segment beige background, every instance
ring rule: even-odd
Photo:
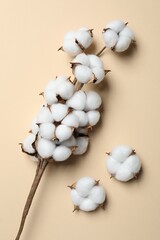
[[[51,166],[47,169],[31,209],[22,239],[27,240],[67,240],[74,239],[79,240],[96,239],[105,240],[143,240],[160,239],[160,115],[159,111],[160,105],[160,69],[159,64],[160,42],[160,17],[159,13],[160,5],[160,0],[144,0],[140,1],[124,0],[100,0],[95,2],[83,0],[79,1],[27,0],[1,0],[0,7],[1,11],[0,16],[0,116],[1,120],[0,129],[0,152],[1,156],[0,165],[0,239],[7,240],[13,240],[17,231],[22,211],[35,171],[36,166],[28,157],[21,153],[18,143],[22,141],[30,128],[30,123],[42,102],[42,98],[37,95],[42,91],[48,80],[59,74],[70,74],[69,64],[70,58],[62,52],[57,52],[58,47],[60,47],[64,34],[69,30],[84,26],[94,28],[96,44],[91,50],[97,51],[104,45],[101,36],[101,31],[108,21],[119,18],[128,21],[135,33],[137,41],[137,48],[131,49],[127,54],[117,55],[107,50],[102,58],[107,68],[113,70],[98,91],[102,94],[104,105],[104,111],[101,124],[92,134],[90,148],[87,154],[74,160],[70,163]],[[143,162],[143,173],[138,181],[134,181],[126,184],[110,179],[104,165],[105,151],[110,151],[116,144],[129,144],[136,149]],[[86,174],[100,180],[105,188],[108,195],[108,203],[105,211],[101,210],[90,214],[80,212],[72,213],[72,205],[67,186]]]

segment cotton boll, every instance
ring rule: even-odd
[[[53,122],[53,118],[51,112],[48,107],[44,106],[40,109],[40,110],[37,117],[37,123],[40,123]]]
[[[105,199],[105,191],[103,187],[98,185],[99,186],[94,186],[91,190],[88,197],[90,199],[95,203],[97,204],[101,204],[104,203]]]
[[[70,127],[78,128],[79,124],[79,120],[77,116],[73,113],[68,114],[63,120],[62,123],[63,124]]]
[[[46,90],[44,93],[44,98],[47,104],[50,105],[54,103],[58,102],[58,100],[55,92],[54,91],[49,89],[50,90]]]
[[[102,100],[100,96],[97,92],[93,91],[88,91],[86,94],[87,96],[85,109],[86,111],[93,110],[94,110],[100,107],[102,103]]]
[[[97,84],[98,84],[103,80],[105,76],[105,72],[104,69],[96,67],[92,69],[92,71],[95,77],[94,83]]]
[[[85,49],[89,47],[91,44],[93,40],[93,38],[91,36],[90,32],[84,28],[79,29],[76,33],[76,38],[78,41]]]
[[[88,212],[93,211],[97,208],[97,204],[92,201],[93,200],[86,198],[88,199],[84,199],[84,202],[83,200],[79,207],[80,209],[80,210]]]
[[[103,34],[104,41],[107,48],[113,48],[116,44],[118,40],[118,36],[116,32],[110,29],[107,29]]]
[[[110,48],[117,52],[122,52],[128,49],[131,43],[135,38],[134,39],[134,34],[131,29],[127,26],[126,25],[123,21],[119,20],[117,20],[109,23],[106,27],[103,32],[104,42],[105,40],[106,47]]]
[[[55,103],[57,104],[52,104],[51,109],[52,114],[54,121],[59,122],[68,114],[68,106],[65,104],[59,103]]]
[[[39,131],[39,126],[37,124],[37,118],[35,117],[32,122],[31,129],[32,132],[35,136]]]
[[[81,203],[82,205],[82,203],[84,199],[85,198],[83,198],[79,195],[75,189],[72,189],[71,192],[71,197],[72,201],[75,206],[79,206]]]
[[[127,157],[131,154],[133,150],[132,149],[130,146],[121,145],[119,146],[118,146],[114,148],[113,149],[111,153],[112,158],[113,158],[117,161],[121,163],[125,161]]]
[[[39,132],[41,137],[48,140],[52,140],[55,136],[55,125],[51,123],[44,123],[40,125],[40,128]]]
[[[98,184],[97,186],[97,181],[90,177],[84,177],[80,179],[79,180],[75,185],[73,190],[73,188],[71,188],[71,197],[73,202],[75,206],[78,206],[80,210],[90,212],[88,211],[93,211],[100,205],[105,202],[105,191],[103,187]]]
[[[125,182],[131,180],[134,176],[134,175],[128,168],[121,165],[117,172],[116,173],[115,177],[117,180]]]
[[[88,118],[87,114],[83,111],[78,110],[74,110],[73,113],[78,117],[79,121],[79,127],[84,127],[88,125]]]
[[[127,26],[125,26],[121,32],[118,34],[121,36],[129,37],[131,40],[135,40],[135,37],[133,31]]]
[[[77,137],[76,140],[76,144],[77,148],[74,150],[73,154],[76,155],[80,155],[84,154],[87,150],[89,142],[89,138],[87,137]]]
[[[22,146],[22,148],[26,153],[33,154],[35,153],[35,148],[34,150],[33,143],[35,142],[36,136],[33,134],[31,134],[27,136],[24,140]]]
[[[135,174],[139,172],[141,168],[141,162],[137,155],[135,154],[130,156],[129,156],[123,164],[123,166],[127,167],[132,173],[136,173]]]
[[[121,164],[119,163],[121,162],[119,162],[110,156],[108,156],[106,161],[106,165],[107,169],[111,175],[115,175],[119,168]]]
[[[121,145],[122,146],[115,147],[109,154],[109,156],[106,161],[106,165],[108,172],[110,172],[113,177],[120,181],[128,181],[133,178],[134,178],[136,174],[140,171],[141,167],[141,162],[133,149],[129,146],[125,146]]]
[[[96,125],[100,119],[100,115],[99,111],[94,110],[92,111],[87,112],[88,117],[89,125],[92,126]]]
[[[88,56],[90,64],[90,67],[93,68],[95,67],[104,68],[104,66],[102,60],[97,56],[93,54],[89,54]]]
[[[66,103],[68,106],[74,109],[79,110],[83,110],[85,108],[86,102],[86,95],[84,91],[80,90],[76,92],[72,95],[72,96]]]
[[[87,197],[89,193],[89,192],[93,187],[95,184],[96,183],[94,179],[90,177],[84,177],[80,179],[79,180],[76,184],[76,190],[81,197]]]
[[[89,82],[93,77],[93,74],[90,68],[86,66],[82,65],[77,65],[74,70],[74,74],[76,78],[79,82],[84,83],[84,84]]]
[[[67,100],[73,95],[74,91],[74,86],[69,80],[64,82],[62,83],[64,84],[59,84],[57,87],[57,92],[56,90],[57,95],[60,95],[62,99]]]
[[[113,49],[117,52],[122,52],[128,49],[131,43],[131,39],[128,37],[124,36],[120,36],[116,45],[115,44],[115,49]]]
[[[109,28],[113,30],[117,33],[119,33],[121,31],[123,31],[121,30],[125,27],[125,23],[121,20],[116,20],[109,22],[106,27],[106,29]]]
[[[88,55],[84,54],[86,53],[82,53],[78,55],[73,59],[72,63],[80,63],[81,64],[89,67],[90,63],[89,60]]]
[[[56,148],[53,154],[52,158],[56,161],[64,161],[68,159],[72,153],[71,149],[65,146],[62,145],[57,147]]]
[[[61,141],[61,145],[63,145],[67,147],[73,147],[77,145],[77,142],[75,137],[73,136],[70,137],[70,138],[62,142]]]
[[[66,140],[70,138],[72,134],[72,129],[69,127],[65,125],[61,124],[62,125],[57,126],[55,133],[57,139],[61,142]]]
[[[55,145],[53,141],[47,140],[43,138],[41,138],[37,141],[37,145],[36,147],[39,155],[43,158],[50,158],[52,156],[55,149]]]

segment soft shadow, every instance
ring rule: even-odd
[[[134,44],[131,44],[129,48],[125,51],[120,53],[114,52],[116,56],[117,57],[122,59],[125,58],[123,59],[130,58],[132,56],[133,58],[133,55],[137,54],[138,50],[138,46],[137,43],[132,43]]]
[[[95,42],[93,42],[90,46],[90,47],[85,50],[85,53],[88,54],[93,54],[97,52],[97,46]]]

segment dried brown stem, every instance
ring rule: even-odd
[[[106,46],[105,46],[95,55],[100,56],[106,48]]]
[[[75,77],[72,83],[75,85],[76,85],[77,81],[77,79]]]
[[[84,84],[83,83],[79,83],[81,84],[77,87],[77,91],[81,90],[83,88]]]
[[[41,179],[46,168],[49,162],[46,160],[39,160],[39,161],[36,171],[35,177],[32,184],[27,200],[24,208],[19,229],[16,237],[15,240],[19,240],[23,230],[25,224],[26,218],[28,214],[30,208],[35,194]]]

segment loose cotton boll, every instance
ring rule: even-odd
[[[78,81],[79,82],[83,83],[84,84],[88,83],[92,78],[93,80],[93,75],[92,70],[88,67],[84,65],[77,65],[74,70],[74,74],[76,78]]]
[[[100,204],[104,203],[105,199],[105,191],[103,187],[98,185],[99,186],[94,186],[91,190],[88,197],[90,198],[88,199],[91,199],[94,203],[99,204]]]
[[[76,38],[78,41],[85,49],[89,47],[92,43],[93,39],[91,35],[90,30],[86,28],[80,28],[76,33]]]
[[[100,206],[102,207],[105,201],[106,195],[105,196],[105,191],[103,187],[99,185],[99,181],[95,181],[93,178],[89,177],[84,177],[80,179],[79,180],[77,183],[70,186],[69,186],[71,189],[71,198],[74,205],[75,206],[74,211],[79,209],[80,210],[88,212],[93,211],[99,207]]]
[[[53,122],[53,118],[51,112],[48,107],[44,106],[40,109],[40,110],[37,116],[37,123],[40,123]]]
[[[35,143],[36,136],[33,134],[31,134],[27,136],[24,140],[22,146],[23,151],[29,154],[34,154],[35,152],[35,148],[33,146],[34,141]]]
[[[58,85],[56,91],[57,95],[59,95],[62,99],[67,100],[73,95],[74,91],[74,85],[68,80],[64,82],[63,83]]]
[[[76,155],[80,155],[84,154],[87,150],[89,142],[89,138],[84,136],[85,137],[77,137],[76,140],[76,144],[77,148],[74,150],[73,154]]]
[[[48,140],[52,140],[55,136],[55,125],[51,123],[44,123],[40,125],[40,128],[39,133],[41,137]]]
[[[136,155],[134,150],[129,146],[122,146],[115,147],[109,155],[106,160],[106,166],[109,173],[115,178],[120,181],[124,181],[124,182],[128,181],[136,176],[139,172],[141,168],[141,162],[137,155]]]
[[[99,111],[94,110],[92,111],[87,112],[89,124],[89,126],[94,126],[98,123],[100,119],[100,115]]]
[[[57,146],[53,154],[52,158],[56,161],[64,161],[68,159],[72,153],[71,149],[65,146],[61,145],[59,146]]]
[[[84,127],[88,125],[88,118],[87,114],[83,111],[78,110],[74,110],[73,113],[78,117],[79,121],[79,127]]]
[[[55,133],[56,138],[61,142],[66,140],[70,138],[72,134],[72,130],[71,127],[69,127],[65,125],[61,124],[62,125],[57,126]]]
[[[55,149],[55,145],[54,142],[43,138],[40,138],[37,142],[36,148],[37,148],[38,153],[42,158],[47,159],[45,158],[50,158],[52,156]]]
[[[88,111],[97,109],[101,106],[102,102],[102,100],[100,96],[97,92],[93,91],[89,91],[85,94],[87,95],[86,102],[85,110]]]
[[[79,180],[76,184],[76,190],[81,197],[86,197],[88,196],[90,191],[96,183],[96,182],[93,178],[89,177],[84,177],[80,179]]]
[[[67,105],[72,108],[78,110],[83,110],[85,108],[86,102],[86,95],[84,91],[80,90],[76,92],[75,92],[71,98],[66,102]]]
[[[63,124],[69,127],[78,128],[79,124],[79,120],[77,116],[73,113],[68,114],[63,120],[62,123]]]
[[[68,106],[65,104],[59,103],[55,103],[57,104],[52,104],[51,109],[52,114],[54,121],[59,122],[68,114]]]

